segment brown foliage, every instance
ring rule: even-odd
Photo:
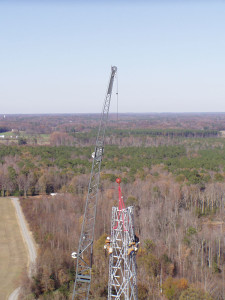
[[[182,291],[188,288],[188,283],[198,282],[203,288],[206,282],[206,290],[210,292],[211,286],[217,281],[217,289],[213,289],[215,299],[222,291],[222,285],[225,247],[223,237],[224,229],[220,211],[212,216],[221,222],[211,223],[207,217],[200,218],[196,213],[196,207],[199,200],[195,202],[196,194],[205,200],[210,190],[210,183],[203,192],[197,187],[183,186],[176,182],[171,175],[165,173],[160,176],[150,176],[143,180],[138,179],[133,183],[122,184],[122,188],[125,202],[127,198],[133,196],[132,200],[135,207],[135,217],[136,231],[140,237],[141,245],[137,258],[138,266],[138,279],[140,290],[140,298],[147,294],[148,299],[161,298],[160,287],[162,282],[168,283],[167,278],[172,275],[170,280],[171,290],[175,289],[175,295],[180,296]],[[74,277],[74,263],[69,255],[77,248],[85,200],[85,187],[88,183],[84,174],[78,180],[74,181],[74,190],[75,196],[65,194],[52,197],[33,198],[22,201],[23,209],[40,246],[40,251],[37,263],[37,273],[32,284],[32,290],[37,295],[53,291],[65,296],[72,286]],[[108,259],[105,255],[103,248],[105,237],[104,233],[110,234],[111,206],[117,204],[117,195],[116,184],[106,180],[102,182],[100,190],[95,235],[96,233],[96,242],[94,248],[94,256],[93,279],[91,291],[93,299],[105,299],[107,294]],[[218,183],[221,191],[225,190],[223,183]],[[217,194],[211,193],[211,197]]]

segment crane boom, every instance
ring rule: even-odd
[[[99,183],[102,158],[104,151],[104,141],[106,125],[108,120],[108,115],[114,80],[117,71],[117,67],[113,66],[111,69],[111,73],[109,83],[104,101],[100,124],[99,127],[96,142],[95,150],[92,155],[93,158],[91,174],[88,188],[88,192],[86,200],[85,210],[83,220],[77,256],[76,274],[73,292],[72,300],[77,299],[81,300],[88,299],[90,289],[91,281],[92,258],[93,254],[93,246],[95,223],[96,215],[96,211],[98,196],[98,189]]]

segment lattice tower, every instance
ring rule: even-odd
[[[125,208],[121,194],[120,185],[119,186],[119,207],[113,207],[112,212],[111,231],[110,244],[108,244],[109,260],[109,272],[108,295],[108,300],[132,300],[137,300],[137,278],[136,255],[138,249],[139,239],[135,234],[134,221],[134,209],[132,206]]]

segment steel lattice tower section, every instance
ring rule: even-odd
[[[80,238],[79,242],[78,253],[72,253],[72,257],[77,259],[76,270],[76,274],[73,292],[72,299],[83,300],[88,300],[91,282],[92,259],[93,255],[94,230],[95,228],[96,212],[98,196],[98,190],[102,158],[104,153],[104,141],[106,126],[108,119],[108,115],[110,104],[114,79],[117,71],[117,67],[113,66],[111,69],[109,84],[106,92],[106,96],[104,100],[100,123],[96,143],[95,150],[92,155],[93,158],[91,174],[88,188],[88,192],[86,200],[85,210],[83,220]]]
[[[117,179],[117,183],[119,183],[119,207],[113,207],[112,209],[111,232],[109,252],[109,272],[108,295],[108,300],[137,300],[137,278],[136,255],[138,248],[139,240],[135,234],[134,219],[134,209],[132,206],[125,208],[121,194],[120,185],[120,179]]]

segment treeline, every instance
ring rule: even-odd
[[[214,130],[200,130],[164,129],[115,129],[114,127],[110,127],[106,133],[106,143],[110,145],[127,146],[149,146],[172,145],[181,144],[187,139],[202,139],[213,138],[215,139],[221,136],[221,132]],[[18,144],[20,145],[25,143],[32,145],[41,145],[45,144],[53,146],[75,146],[80,147],[94,145],[95,143],[98,130],[95,123],[95,126],[83,128],[84,129],[79,130],[74,127],[68,127],[66,126],[57,128],[49,134],[44,133],[42,134],[32,132],[31,127],[29,130],[23,131],[14,132],[11,137],[2,139],[2,143],[15,145]],[[16,136],[19,137],[17,140]]]
[[[91,154],[94,150],[93,147],[81,147],[61,146],[57,147],[43,146],[8,146],[0,145],[0,161],[1,165],[0,174],[0,189],[3,195],[23,195],[48,194],[52,192],[67,191],[71,181],[77,176],[81,174],[89,174],[91,167]],[[161,165],[165,171],[172,173],[177,182],[184,184],[198,184],[203,190],[206,183],[224,181],[225,161],[225,148],[223,143],[216,146],[207,142],[206,149],[202,149],[205,145],[196,143],[184,145],[163,146],[153,147],[130,147],[106,146],[105,156],[102,163],[102,167],[106,173],[112,174],[120,172],[125,182],[132,182],[137,178],[143,180],[147,175],[151,173],[154,166]]]
[[[140,129],[126,130],[110,129],[108,132],[109,135],[114,135],[126,137],[131,135],[136,136],[149,136],[156,137],[160,136],[169,137],[175,137],[194,138],[202,138],[215,137],[220,136],[220,132],[216,130],[194,130],[186,129],[188,130],[182,129]]]
[[[11,131],[12,130],[8,127],[0,126],[0,133]]]
[[[115,138],[118,144],[118,139],[121,139],[131,137],[141,137],[145,139],[149,137],[159,137],[176,138],[180,137],[181,138],[203,138],[218,137],[222,134],[217,130],[197,130],[191,129],[193,130],[187,129],[188,130],[182,129],[131,129],[117,129],[110,127],[107,131],[107,137],[110,139]],[[70,135],[74,137],[77,143],[84,144],[88,143],[97,136],[97,128],[92,129],[86,132],[78,132],[70,133]]]
[[[130,114],[119,114],[119,118],[117,121],[117,114],[109,113],[109,125],[115,128],[118,127],[124,129],[138,128],[143,129],[154,129],[156,128],[166,130],[169,128],[178,129],[184,129],[188,128],[192,130],[224,130],[225,113],[219,113],[162,113]],[[98,114],[58,114],[14,115],[0,115],[0,127],[8,127],[8,128],[21,130],[30,133],[40,134],[47,133],[49,134],[55,131],[66,132],[76,132],[93,128],[93,127],[97,127],[100,119],[100,113]]]

